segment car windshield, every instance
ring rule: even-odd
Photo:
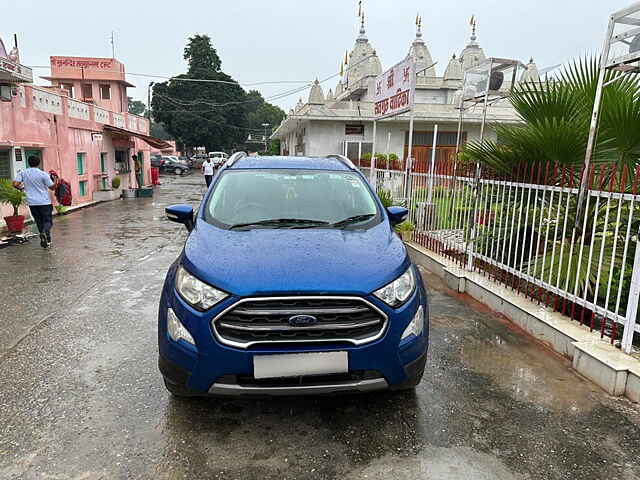
[[[353,172],[306,170],[253,170],[230,170],[223,173],[209,198],[205,211],[207,221],[223,228],[304,228],[323,227],[348,228],[368,226],[379,221],[379,215],[377,205],[371,193],[360,176]]]

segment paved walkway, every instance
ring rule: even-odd
[[[478,305],[450,291],[429,272],[424,272],[432,305],[431,347],[425,379],[414,393],[379,393],[363,396],[259,400],[173,400],[165,391],[157,371],[156,308],[164,273],[180,252],[185,235],[183,228],[164,220],[163,207],[171,202],[199,202],[203,182],[200,174],[184,178],[167,178],[155,198],[112,202],[56,219],[54,250],[45,251],[35,244],[0,249],[0,478],[5,479],[201,479],[489,479],[640,479],[640,408],[622,399],[612,399],[590,383],[572,373],[568,363],[538,346]]]

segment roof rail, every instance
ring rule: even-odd
[[[326,156],[328,157],[326,158],[334,158],[338,160],[350,169],[355,170],[357,170],[357,168],[350,159],[343,155],[337,154],[331,154]]]
[[[228,167],[231,167],[238,160],[247,156],[247,152],[240,151],[231,155],[229,159],[227,161],[225,165]]]

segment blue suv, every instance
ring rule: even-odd
[[[161,296],[158,320],[159,366],[168,390],[176,396],[207,395],[272,395],[317,394],[413,388],[422,380],[428,344],[428,309],[426,293],[419,273],[392,227],[405,219],[409,211],[400,207],[384,208],[364,177],[346,157],[336,155],[323,158],[285,157],[250,157],[238,152],[219,170],[195,215],[189,205],[174,205],[165,209],[168,219],[185,225],[190,233],[181,254],[168,271]]]

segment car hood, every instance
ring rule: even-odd
[[[220,289],[239,296],[306,293],[366,295],[387,284],[401,274],[410,264],[404,245],[385,221],[367,230],[314,229],[278,229],[224,230],[198,219],[196,227],[190,235],[185,245],[182,261],[187,269],[202,280]]]

